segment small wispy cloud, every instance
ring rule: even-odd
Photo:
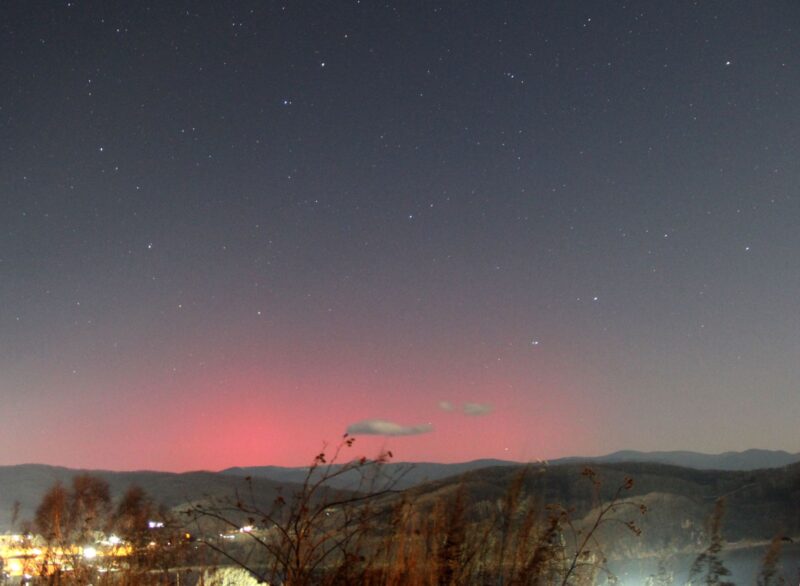
[[[390,421],[381,419],[369,419],[351,424],[347,429],[347,433],[351,435],[371,435],[400,436],[424,434],[433,431],[433,426],[430,424],[423,424],[407,426]]]
[[[447,401],[440,401],[438,405],[441,410],[450,412],[454,410],[454,406],[451,402]]]
[[[493,407],[491,405],[483,403],[467,403],[463,405],[462,410],[464,414],[472,416],[481,416],[489,414],[493,411]]]

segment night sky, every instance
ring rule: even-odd
[[[0,6],[0,464],[36,462],[85,467],[180,470],[261,464],[302,465],[348,429],[359,434],[352,456],[390,447],[398,460],[459,461],[483,457],[527,460],[629,449],[687,449],[710,452],[756,447],[800,451],[800,8],[798,2],[535,2],[422,0],[302,2],[11,2]]]

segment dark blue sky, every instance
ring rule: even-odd
[[[356,421],[377,432],[410,433],[388,440],[402,459],[461,460],[485,456],[525,459],[628,448],[718,450],[764,447],[798,451],[800,324],[800,5],[794,2],[165,2],[61,2],[3,2],[0,13],[0,462],[43,461],[70,465],[185,469],[259,463],[301,463]]]

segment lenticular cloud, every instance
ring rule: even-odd
[[[415,435],[426,433],[433,431],[433,426],[430,424],[422,424],[409,426],[405,426],[394,422],[380,419],[368,419],[350,425],[347,429],[347,433],[353,435],[377,435],[392,436]]]
[[[467,415],[474,416],[480,416],[489,414],[493,411],[493,407],[489,404],[473,403],[466,403],[463,407],[463,413]]]

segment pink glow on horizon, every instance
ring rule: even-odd
[[[233,466],[267,465],[304,466],[327,444],[329,450],[335,448],[349,424],[378,417],[405,425],[432,424],[432,433],[395,437],[357,436],[355,445],[344,457],[375,457],[383,448],[392,450],[395,461],[424,461],[453,462],[487,458],[527,461],[583,453],[593,430],[566,407],[575,393],[548,393],[559,381],[541,381],[537,387],[508,390],[508,381],[496,380],[484,390],[460,394],[453,391],[463,386],[459,379],[443,377],[426,389],[403,391],[403,384],[388,380],[379,385],[341,374],[300,378],[281,373],[237,369],[211,376],[183,378],[173,384],[122,393],[131,398],[122,406],[98,393],[90,403],[63,404],[42,431],[30,437],[22,460],[85,468],[178,470],[218,470]],[[494,411],[484,416],[469,416],[460,411],[465,402],[480,402],[486,396]],[[438,406],[441,399],[453,402],[455,409],[449,413]],[[88,408],[95,410],[94,417],[85,417]]]

